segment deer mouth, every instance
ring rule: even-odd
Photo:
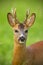
[[[25,42],[25,38],[24,37],[20,37],[18,41],[21,43],[24,43]]]

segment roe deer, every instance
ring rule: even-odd
[[[31,45],[28,47],[26,47],[26,43],[28,32],[28,28],[30,28],[34,22],[35,20],[36,14],[34,13],[33,12],[29,18],[28,15],[29,17],[29,12],[27,10],[26,17],[23,23],[19,23],[19,22],[16,16],[16,10],[13,10],[13,15],[12,13],[8,13],[7,16],[9,24],[11,25],[14,33],[14,42],[15,40],[14,47],[14,54],[13,58],[12,65],[43,65],[43,41],[40,41],[36,43]]]

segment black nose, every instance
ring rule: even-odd
[[[21,38],[20,36],[20,40],[23,42],[25,39],[26,38],[22,36]]]

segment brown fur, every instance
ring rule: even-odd
[[[27,47],[24,45],[17,44],[17,46],[15,43],[14,52],[13,63],[12,61],[13,65],[43,65],[43,41],[39,41],[41,42],[37,42],[37,43],[32,45],[28,47]]]
[[[24,27],[24,26],[21,22],[18,27],[19,29],[23,29]]]

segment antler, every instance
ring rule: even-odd
[[[11,10],[12,12],[13,17],[16,18],[16,8]]]
[[[13,17],[17,23],[18,22],[19,22],[16,16],[16,8],[14,9],[12,9],[12,13]]]
[[[26,12],[26,17],[24,21],[25,24],[28,19],[30,13],[29,8]]]
[[[35,13],[32,13],[31,16],[29,16],[30,12],[28,9],[26,13],[26,18],[24,22],[26,25],[30,27],[30,25],[31,27],[33,23],[34,23],[36,15]],[[28,17],[29,17],[29,18],[28,19]]]
[[[26,12],[26,21],[28,19],[30,12],[28,9]]]

